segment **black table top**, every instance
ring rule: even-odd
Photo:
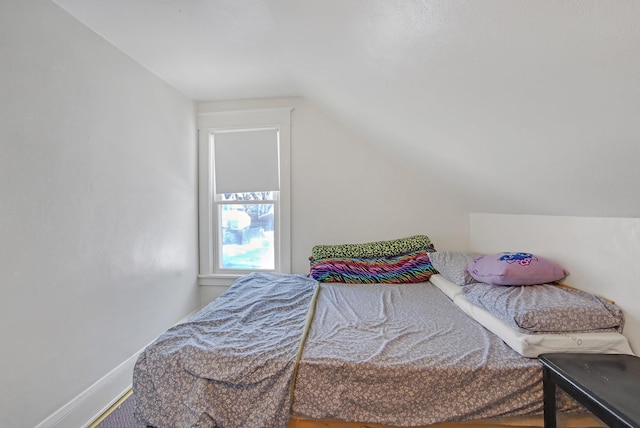
[[[556,374],[607,409],[619,415],[623,415],[625,419],[635,421],[635,425],[640,424],[640,358],[635,356],[618,354],[585,354],[564,353],[560,354],[544,354],[539,357],[541,363]]]

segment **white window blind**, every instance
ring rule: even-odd
[[[213,140],[215,188],[217,194],[265,191],[280,191],[279,171],[278,128],[267,129],[222,131],[218,130],[213,133]]]

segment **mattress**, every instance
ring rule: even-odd
[[[254,273],[240,279],[216,300],[179,325],[164,333],[140,355],[134,370],[134,393],[137,399],[136,418],[140,424],[161,427],[309,428],[319,426],[350,426],[347,421],[359,421],[361,427],[377,424],[392,426],[422,426],[439,423],[537,416],[542,414],[542,369],[537,360],[523,357],[473,319],[431,283],[403,284],[345,284],[317,283],[307,276]],[[559,392],[558,411],[572,412],[581,409],[570,397]]]
[[[433,275],[429,280],[438,288],[456,305],[480,324],[503,340],[509,346],[523,356],[534,358],[543,353],[564,352],[572,352],[622,354],[633,354],[627,339],[623,334],[614,331],[608,332],[578,332],[556,333],[531,333],[521,329],[516,329],[510,326],[493,314],[481,307],[471,304],[462,292],[462,287],[458,286],[441,275]]]
[[[453,421],[473,420],[508,416],[539,415],[542,411],[541,365],[537,360],[523,357],[469,316],[431,283],[368,285],[321,283],[315,313],[302,354],[295,384],[292,413],[300,417],[364,422],[400,426],[418,426]],[[577,403],[562,395],[557,407],[562,411],[578,410]]]

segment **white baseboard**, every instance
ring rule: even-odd
[[[38,424],[35,428],[86,428],[107,410],[132,387],[133,370],[138,357],[153,341],[130,357],[62,407]],[[173,325],[185,322],[190,314]]]
[[[132,387],[133,368],[142,349],[121,364],[40,423],[34,428],[85,428],[101,415]]]

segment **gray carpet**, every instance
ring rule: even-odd
[[[103,420],[95,428],[141,428],[141,426],[137,424],[134,418],[135,395],[131,395],[124,401]]]

